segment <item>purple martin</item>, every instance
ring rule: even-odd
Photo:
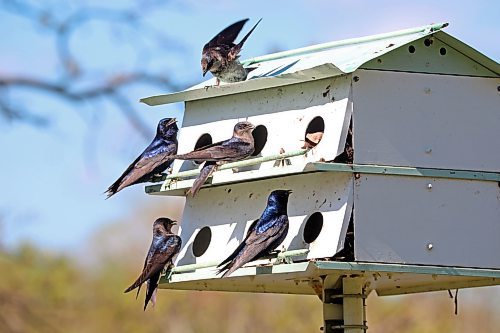
[[[174,160],[168,157],[177,153],[177,135],[178,129],[175,118],[163,118],[158,124],[156,134],[153,140],[135,161],[131,163],[121,176],[108,188],[106,192],[108,198],[115,194],[124,188],[131,185],[150,181],[153,176],[162,172],[168,168]]]
[[[315,132],[313,133],[307,133],[305,137],[304,144],[301,148],[304,149],[311,149],[318,145],[321,140],[324,133],[322,132]]]
[[[156,219],[153,225],[153,239],[148,252],[141,275],[137,279],[130,287],[125,290],[125,294],[137,288],[136,299],[143,283],[147,281],[147,288],[144,307],[145,311],[150,299],[154,306],[156,302],[156,292],[161,273],[165,266],[173,266],[173,258],[180,250],[182,243],[181,238],[177,235],[171,232],[171,227],[177,222],[165,217]]]
[[[193,160],[199,162],[206,162],[199,175],[195,181],[193,187],[189,192],[194,196],[205,182],[208,177],[216,170],[217,166],[227,162],[232,162],[242,160],[250,156],[254,151],[254,139],[252,135],[252,130],[256,127],[248,121],[239,122],[234,126],[233,135],[230,139],[205,146],[185,154],[174,155],[169,158],[185,160]]]
[[[216,171],[217,167],[217,166],[216,162],[208,161],[203,166],[198,176],[195,180],[192,187],[191,188],[187,193],[187,194],[191,193],[193,197],[197,194],[203,185],[210,176]]]
[[[244,43],[262,19],[259,20],[255,25],[243,38],[238,44],[233,44],[248,19],[244,19],[229,26],[220,32],[207,43],[203,46],[201,64],[204,77],[209,70],[216,78],[216,85],[219,85],[220,81],[228,82],[228,83],[244,81],[248,75],[249,69],[245,69],[238,59],[239,55]]]
[[[289,224],[287,213],[288,198],[292,190],[275,190],[269,195],[266,208],[259,219],[253,222],[249,229],[245,238],[232,254],[216,267],[221,267],[217,273],[225,272],[221,277],[226,277],[247,263],[258,259],[268,254],[279,246],[284,240],[288,232]]]

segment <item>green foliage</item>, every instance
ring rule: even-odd
[[[10,251],[0,248],[0,332],[4,333],[113,332],[132,332],[136,333],[165,332],[187,333],[194,332],[212,333],[235,332],[284,332],[288,333],[317,332],[322,325],[322,304],[316,296],[303,296],[158,290],[158,305],[143,312],[144,290],[135,300],[135,293],[124,294],[123,290],[139,275],[151,235],[151,221],[164,214],[177,218],[181,214],[180,205],[170,205],[167,212],[163,206],[142,208],[131,214],[127,220],[116,221],[101,228],[87,244],[71,255],[50,254],[25,243]],[[495,332],[500,325],[498,287],[473,289],[459,292],[459,315],[454,316],[454,305],[447,292],[391,297],[377,297],[373,292],[367,301],[368,324],[370,333]]]
[[[136,301],[133,293],[123,295],[123,291],[136,276],[140,267],[133,270],[120,263],[124,258],[116,258],[116,264],[108,262],[92,273],[80,267],[70,259],[59,255],[46,254],[29,245],[23,245],[11,252],[0,251],[0,332],[96,332],[215,332],[320,332],[322,303],[314,296],[300,296],[205,292],[190,292],[163,290],[159,291],[157,308],[142,312],[143,294]],[[371,332],[493,332],[500,323],[500,319],[496,315],[498,304],[497,298],[491,298],[491,304],[483,303],[479,298],[460,302],[459,316],[453,315],[453,303],[444,292],[426,295],[382,298],[371,295],[368,301],[368,324]]]
[[[25,245],[13,252],[0,252],[0,269],[2,273],[0,287],[0,332],[159,332],[231,332],[236,331],[249,332],[253,331],[264,332],[273,331],[294,332],[317,331],[321,323],[321,303],[314,297],[295,296],[257,295],[203,292],[159,291],[157,308],[142,312],[143,294],[136,301],[133,293],[123,294],[124,290],[135,277],[139,270],[127,271],[124,265],[108,265],[91,274],[64,257],[45,254],[30,246]]]

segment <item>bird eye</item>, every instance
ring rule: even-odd
[[[213,63],[214,65],[214,60],[210,60],[207,65],[207,69],[208,71],[211,67],[212,69]]]

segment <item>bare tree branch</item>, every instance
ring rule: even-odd
[[[134,28],[140,38],[131,38],[126,42],[135,44],[140,43],[140,39],[156,41],[153,45],[170,50],[182,48],[182,43],[146,23],[144,19],[150,11],[156,10],[160,7],[169,5],[169,1],[138,1],[131,6],[123,8],[113,8],[90,6],[76,7],[70,4],[56,9],[41,3],[17,0],[0,0],[0,9],[27,19],[40,26],[49,33],[48,37],[55,41],[57,61],[61,64],[62,75],[59,79],[37,78],[25,74],[10,76],[0,73],[0,95],[0,115],[9,120],[25,121],[37,125],[47,124],[47,119],[37,115],[36,106],[30,106],[32,110],[23,109],[10,103],[7,92],[13,92],[17,90],[28,90],[35,93],[48,94],[71,103],[94,103],[101,99],[109,101],[115,105],[130,122],[135,129],[145,137],[150,137],[151,131],[134,108],[136,101],[126,97],[125,89],[134,85],[148,85],[162,88],[168,91],[179,89],[179,86],[164,75],[144,70],[148,64],[142,63],[140,69],[120,73],[110,77],[102,74],[107,70],[103,69],[91,75],[90,71],[72,51],[71,46],[77,36],[77,32],[90,22],[97,21],[106,23],[110,28],[127,29]],[[134,48],[137,54],[146,54],[150,51],[142,44]]]
[[[111,94],[124,87],[130,85],[140,83],[162,86],[167,89],[178,88],[176,85],[171,84],[167,78],[146,73],[125,73],[109,78],[104,84],[98,85],[88,89],[78,91],[78,90],[73,91],[66,83],[53,83],[49,81],[33,78],[17,76],[15,77],[4,77],[0,76],[0,88],[5,87],[20,87],[36,89],[61,95],[63,97],[68,99],[79,100],[100,97],[104,95]]]

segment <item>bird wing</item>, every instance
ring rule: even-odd
[[[263,228],[261,232],[259,229],[261,228],[256,228],[253,232],[249,234],[247,241],[249,246],[254,246],[262,244],[268,244],[269,240],[273,240],[280,235],[283,230],[284,225],[289,218],[285,215],[281,215],[276,218],[266,223],[266,227]],[[275,249],[268,249],[271,251]]]
[[[234,259],[243,248],[246,244],[247,239],[254,230],[259,220],[260,219],[255,219],[257,220],[253,221],[249,228],[245,237],[241,243],[239,245],[233,252],[233,253],[217,266],[218,268]]]
[[[221,45],[227,45],[231,47],[234,46],[234,42],[244,25],[248,20],[248,18],[239,21],[227,27],[210,40],[207,44],[205,44],[203,48],[203,52],[206,52],[210,48],[215,47]]]
[[[242,262],[240,267],[249,262],[257,259],[264,255],[265,255],[274,250],[274,248],[270,248],[273,243],[282,236],[282,233],[286,231],[284,228],[284,223],[288,218],[284,215],[277,218],[271,226],[262,233],[258,233],[256,230],[250,234],[246,241],[246,245],[239,257],[243,257],[246,259]]]
[[[138,286],[136,294],[136,300],[138,297],[139,293],[141,289],[142,284]],[[146,267],[148,258],[146,258],[144,262],[143,270],[143,272]]]
[[[243,45],[247,39],[261,21],[263,19],[259,19],[259,20],[253,27],[243,38],[238,44],[233,46],[230,51],[228,55],[229,55],[229,59],[232,60],[236,59],[243,46]]]
[[[186,160],[209,161],[232,161],[242,159],[250,155],[253,151],[249,151],[250,143],[239,140],[240,141],[230,140],[232,139],[224,141],[210,145],[199,149],[189,153],[179,155],[175,156],[180,159]]]
[[[117,180],[110,186],[106,192],[108,193],[108,198],[125,187],[138,183],[146,181],[146,179],[155,173],[160,172],[167,168],[169,164],[173,162],[173,159],[170,159],[169,156],[176,153],[178,144],[174,143],[168,145],[154,144],[152,143],[139,157],[134,160]]]
[[[248,239],[248,238],[250,235],[254,230],[256,226],[260,219],[257,219],[253,221],[248,229],[247,233],[245,237],[245,240]]]
[[[146,264],[141,274],[131,286],[125,290],[125,293],[130,291],[138,287],[157,273],[162,271],[166,264],[171,261],[174,256],[179,252],[182,243],[180,237],[176,235],[169,235],[163,239],[161,244],[155,245],[153,240],[146,260]]]
[[[244,245],[234,259],[218,271],[221,272],[227,269],[227,271],[221,277],[225,277],[229,275],[237,269],[249,262],[253,261],[270,252],[277,246],[276,241],[281,239],[287,231],[286,224],[289,218],[285,215],[282,215],[277,218],[269,222],[269,227],[262,232],[259,232],[257,227],[250,233],[244,243]]]
[[[161,164],[166,161],[174,161],[169,157],[175,153],[177,148],[177,144],[170,144],[166,146],[161,146],[154,150],[146,153],[141,156],[136,162],[133,167],[134,170],[141,170],[144,174],[148,174],[152,172]]]

